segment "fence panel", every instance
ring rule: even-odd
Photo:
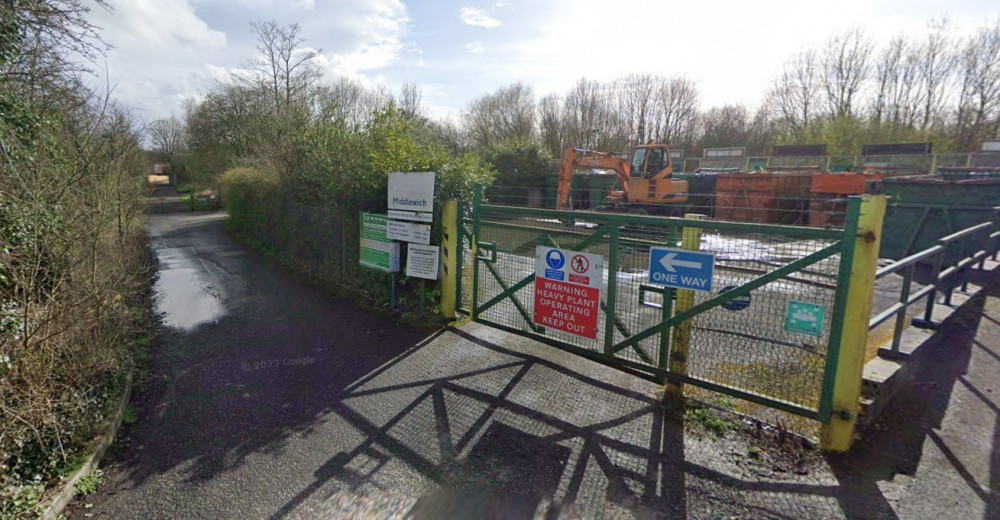
[[[642,373],[653,379],[672,378],[818,419],[831,343],[830,331],[835,327],[841,252],[845,244],[843,231],[703,220],[696,223],[680,219],[587,212],[566,212],[477,203],[470,221],[477,250],[470,293],[463,304],[477,320],[534,337],[606,363]],[[589,339],[533,324],[535,258],[538,245],[602,255],[606,261],[597,339]],[[649,282],[650,247],[679,248],[684,226],[701,228],[701,251],[716,255],[715,274],[710,292],[694,292],[692,311],[678,315],[673,306],[678,291]],[[670,331],[690,317],[691,331],[685,374],[671,370],[670,357],[678,352]],[[787,324],[793,300],[822,315],[815,331],[805,334],[791,330]]]

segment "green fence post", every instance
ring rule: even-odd
[[[851,197],[844,235],[844,245],[838,279],[838,291],[830,335],[830,343],[820,409],[823,424],[821,432],[821,449],[828,451],[847,451],[853,441],[861,392],[865,352],[868,336],[878,257],[887,199],[884,195],[864,195],[859,197]]]
[[[619,230],[617,226],[610,226],[609,235],[608,286],[606,298],[607,305],[605,307],[605,326],[604,351],[606,355],[613,355],[614,337],[614,327],[617,308],[617,276],[619,256]]]
[[[669,360],[669,368],[670,372],[683,376],[687,375],[687,362],[691,333],[692,319],[688,319],[673,327]],[[701,228],[685,226],[682,233],[682,249],[690,251],[699,251],[701,247]],[[695,296],[693,290],[676,290],[676,299],[675,312],[678,314],[686,312],[694,307]],[[675,399],[683,399],[683,383],[668,383],[666,387],[666,395]],[[706,217],[698,214],[686,214],[685,219],[697,221]]]
[[[659,350],[657,360],[657,366],[665,371],[668,367],[668,355],[670,347],[670,335],[673,328],[668,328],[660,332],[659,345]],[[672,317],[675,289],[669,288],[665,288],[663,292],[661,310],[661,321],[666,322]],[[670,244],[675,244],[677,238],[673,227],[667,232],[667,242]],[[657,379],[657,384],[666,384],[666,377],[661,377]]]
[[[478,248],[477,244],[480,234],[480,216],[482,200],[482,185],[476,185],[474,189],[473,208],[473,235],[471,241],[471,255],[473,276],[471,301],[472,299],[471,318],[474,320],[478,318],[478,301],[479,271]]]

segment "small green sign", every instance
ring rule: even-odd
[[[399,245],[387,237],[387,224],[388,220],[386,215],[375,214],[362,212],[361,217],[360,242],[360,252],[359,257],[361,265],[388,272],[399,272]]]
[[[826,307],[824,306],[810,303],[795,301],[788,301],[785,323],[785,331],[804,334],[816,337],[822,336]]]

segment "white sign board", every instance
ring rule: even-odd
[[[388,212],[388,218],[396,220],[407,220],[431,223],[433,219],[433,213],[426,213],[410,211],[390,210]]]
[[[389,174],[388,193],[388,206],[390,218],[411,220],[430,221],[418,216],[408,217],[410,213],[429,214],[433,212],[435,172],[424,172],[406,173],[396,172]]]
[[[706,148],[703,152],[703,158],[742,157],[745,155],[745,148],[740,147],[738,148]]]
[[[435,280],[438,278],[439,266],[439,246],[430,246],[411,244],[407,247],[406,276]]]
[[[1000,152],[1000,141],[985,141],[982,145],[982,152]]]
[[[392,220],[387,220],[387,237],[392,240],[417,243],[426,245],[430,243],[430,225]]]

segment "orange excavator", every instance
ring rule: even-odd
[[[617,174],[617,181],[609,192],[606,205],[599,208],[617,212],[660,214],[671,214],[671,205],[686,203],[688,196],[688,182],[672,180],[673,166],[667,145],[652,143],[635,147],[629,160],[613,154],[572,148],[567,149],[560,164],[557,197],[557,210],[569,209],[572,179],[575,171],[580,168],[614,170]]]

